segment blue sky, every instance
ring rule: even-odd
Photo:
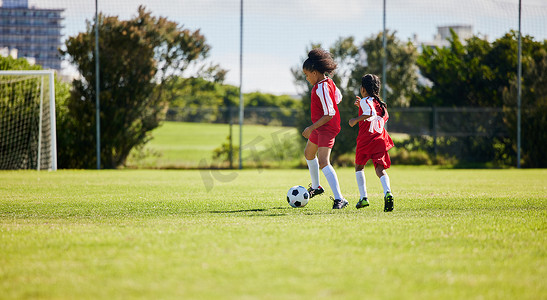
[[[303,0],[280,0],[276,1],[244,0],[244,33],[243,88],[245,92],[258,91],[279,94],[297,94],[297,90],[290,72],[290,67],[299,67],[310,43],[320,43],[329,48],[338,37],[353,36],[360,42],[382,30],[382,1],[343,0],[339,1]],[[511,29],[518,29],[518,0],[447,0],[443,1],[433,0],[387,0],[387,28],[396,30],[398,38],[405,41],[416,34],[419,41],[431,41],[438,26],[451,25],[473,25],[474,34],[487,35],[489,39],[494,39]],[[108,15],[117,15],[123,19],[135,15],[138,5],[143,4],[156,15],[165,16],[189,29],[200,29],[212,47],[209,60],[228,70],[227,83],[239,86],[239,0],[99,0],[99,10]],[[95,10],[95,0],[29,0],[29,4],[42,8],[65,8],[64,35],[73,35],[85,29],[85,20],[93,18]],[[523,5],[523,32],[540,39],[547,39],[547,3],[543,0],[526,0]]]

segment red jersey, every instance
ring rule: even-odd
[[[332,119],[317,129],[319,131],[340,132],[340,116],[337,105],[341,101],[342,97],[341,93],[334,83],[332,79],[326,78],[318,82],[313,86],[311,94],[311,119],[314,124],[317,121],[322,117],[326,115],[333,116]]]
[[[380,104],[371,97],[366,97],[361,99],[359,107],[359,115],[371,115],[371,117],[360,122],[359,123],[359,134],[358,132],[356,151],[359,153],[368,153],[366,154],[382,153],[393,147],[393,142],[384,126],[389,117],[386,109],[383,117],[378,115],[377,111],[382,111]]]

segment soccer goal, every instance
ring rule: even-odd
[[[54,70],[43,70],[21,71],[0,71],[0,169],[22,169],[57,170],[56,130],[55,107]]]

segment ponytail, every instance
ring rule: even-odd
[[[385,116],[385,115],[387,111],[387,104],[383,101],[380,99],[378,95],[373,95],[373,99],[379,104],[381,109],[381,113],[380,115],[381,117]]]
[[[362,77],[362,86],[366,91],[369,96],[373,97],[373,98],[379,105],[381,109],[381,115],[382,117],[386,114],[387,110],[387,106],[385,102],[380,99],[379,95],[381,84],[380,85],[380,80],[377,75],[371,74],[367,74]]]

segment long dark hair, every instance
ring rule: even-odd
[[[374,100],[378,102],[382,110],[381,115],[382,116],[384,116],[387,111],[387,104],[383,101],[380,99],[379,95],[381,84],[380,80],[378,76],[373,74],[367,74],[362,77],[362,86],[366,91],[368,95],[374,98]]]
[[[311,71],[317,71],[323,74],[329,74],[333,72],[337,67],[337,65],[333,59],[331,53],[323,49],[319,48],[315,48],[308,53],[308,58],[304,61],[303,65],[303,69]]]

